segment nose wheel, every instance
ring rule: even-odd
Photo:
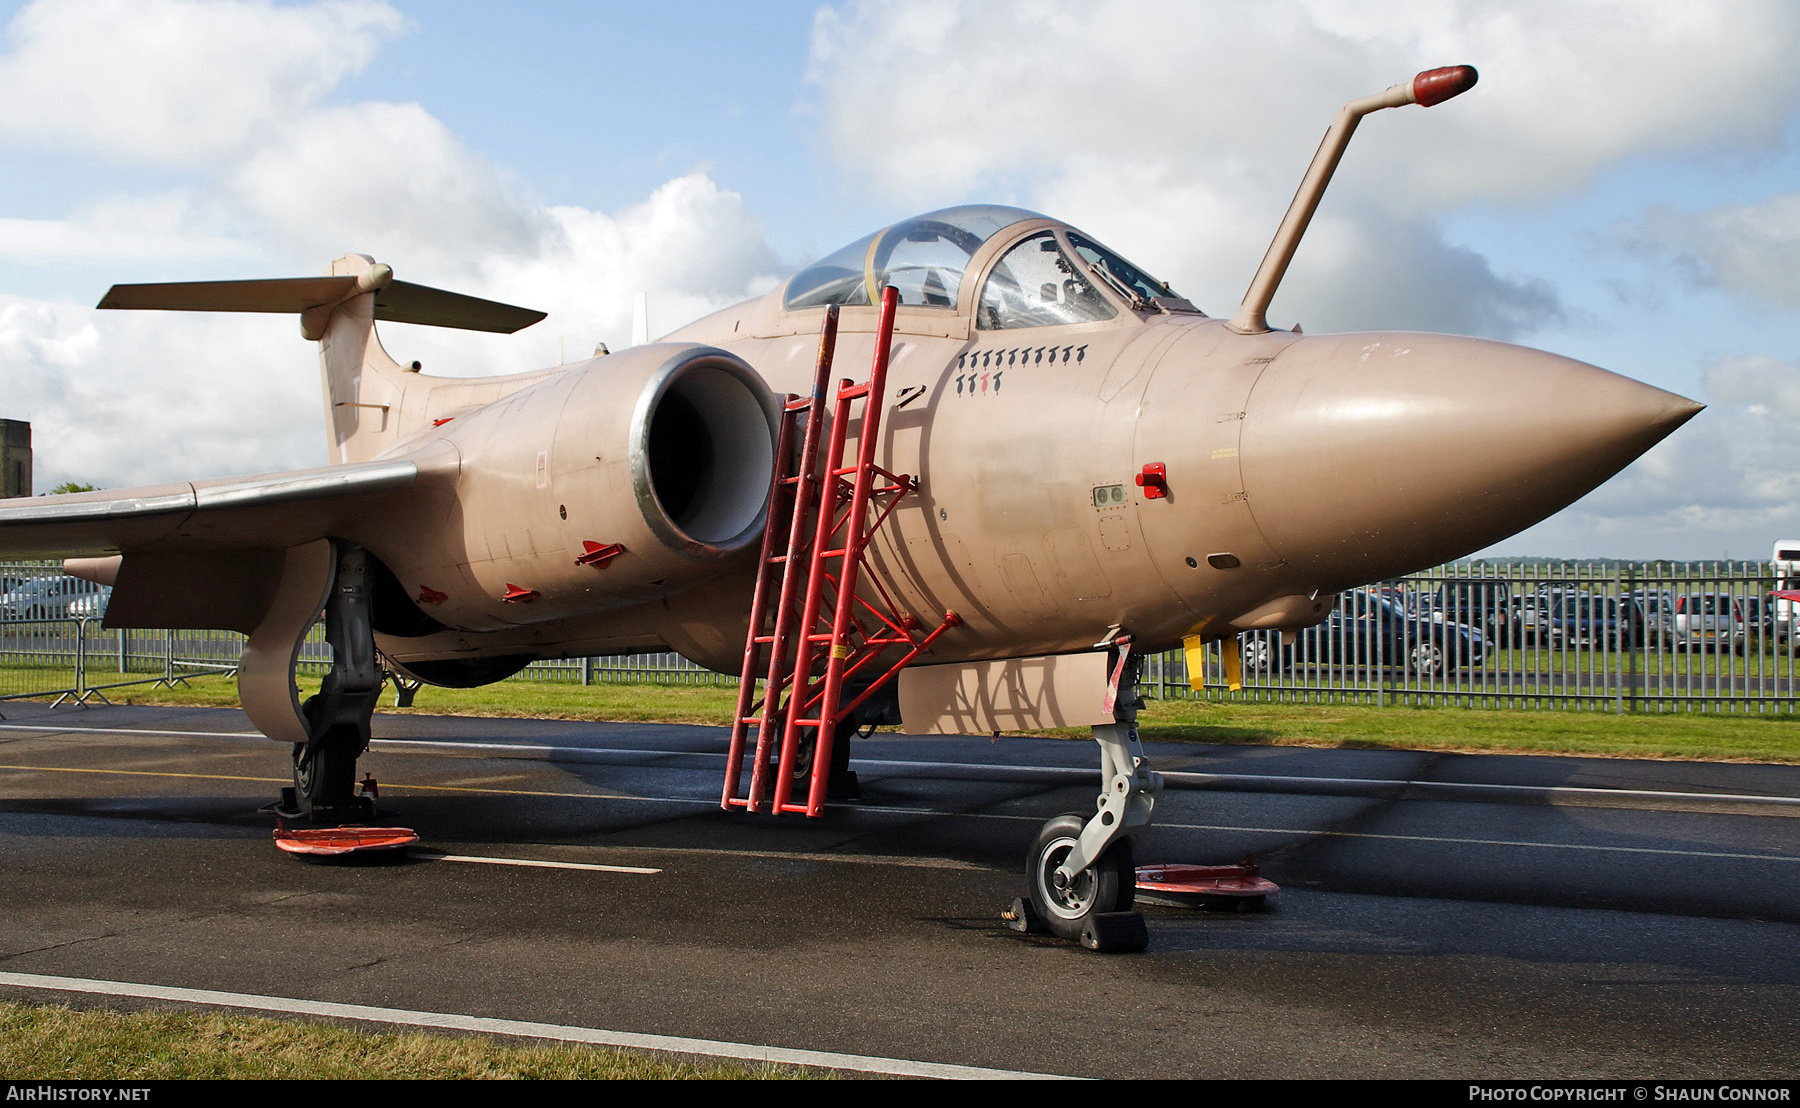
[[[1102,789],[1092,818],[1071,814],[1059,816],[1042,826],[1026,859],[1027,897],[1019,898],[1003,916],[1012,929],[1025,932],[1045,931],[1100,951],[1142,951],[1149,940],[1142,915],[1132,910],[1136,886],[1133,840],[1149,829],[1161,777],[1148,769],[1135,724],[1139,701],[1135,694],[1136,666],[1130,655],[1130,637],[1117,635],[1098,644],[1111,650],[1115,659],[1104,708],[1114,714],[1114,723],[1093,726],[1093,735],[1101,750]]]
[[[1067,814],[1048,821],[1039,832],[1027,860],[1032,907],[1047,928],[1061,938],[1078,941],[1094,916],[1130,911],[1134,902],[1135,868],[1130,840],[1115,841],[1093,865],[1076,873],[1072,879],[1065,879],[1059,870],[1075,848],[1086,822],[1080,815]]]

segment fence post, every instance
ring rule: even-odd
[[[585,687],[591,685],[594,669],[594,657],[588,656],[583,658],[580,684]]]
[[[74,666],[75,670],[74,681],[78,706],[85,701],[87,693],[85,677],[86,643],[85,629],[87,621],[87,617],[78,617],[76,621],[76,636]]]

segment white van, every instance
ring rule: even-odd
[[[1771,560],[1775,591],[1800,589],[1800,539],[1782,539],[1774,544]],[[1773,633],[1778,643],[1789,643],[1800,621],[1800,602],[1784,599],[1774,599],[1772,613]]]

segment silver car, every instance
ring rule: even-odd
[[[1724,593],[1686,593],[1676,597],[1672,614],[1672,641],[1676,648],[1709,650],[1726,649],[1741,653],[1745,645],[1745,620],[1742,604],[1734,597]]]

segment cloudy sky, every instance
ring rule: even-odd
[[[92,311],[111,282],[308,275],[347,250],[373,254],[410,279],[551,310],[548,321],[511,339],[388,326],[389,349],[443,374],[523,370],[628,338],[634,293],[645,289],[656,332],[765,289],[803,263],[901,215],[988,200],[1038,209],[1081,225],[1216,315],[1230,315],[1335,107],[1440,63],[1478,66],[1479,88],[1442,107],[1381,113],[1365,121],[1270,313],[1312,331],[1395,327],[1479,334],[1572,355],[1707,402],[1709,410],[1585,501],[1489,553],[1681,558],[1766,557],[1771,542],[1800,528],[1800,12],[1788,0],[1424,3],[976,0],[840,3],[539,4],[46,0],[0,8],[0,416],[33,421],[40,491],[68,479],[111,487],[321,464],[325,455],[315,355],[289,318]]]

